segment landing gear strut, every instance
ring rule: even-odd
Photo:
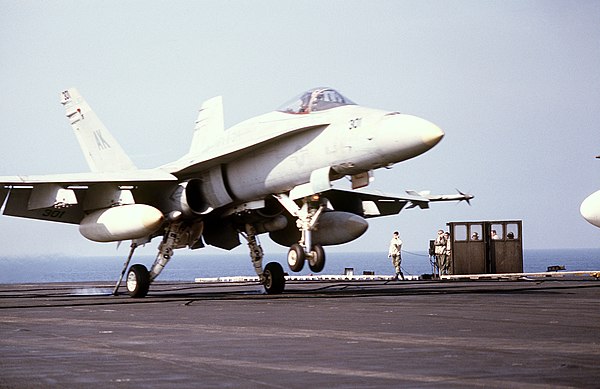
[[[246,224],[246,232],[240,234],[247,240],[251,258],[255,271],[259,278],[259,282],[263,285],[267,294],[278,294],[282,293],[285,287],[285,279],[283,269],[279,263],[275,262],[271,262],[266,265],[263,272],[262,261],[264,254],[262,248],[256,238],[256,231],[253,225],[249,224]]]
[[[136,242],[133,241],[131,244],[131,248],[128,256],[124,264],[122,271],[118,280],[113,290],[113,294],[115,297],[118,293],[118,290],[121,282],[129,264],[135,250],[138,246]]]
[[[166,230],[162,241],[159,246],[157,256],[149,272],[143,264],[138,264],[132,265],[127,273],[126,281],[126,285],[128,292],[131,297],[138,298],[144,297],[148,294],[149,287],[152,282],[161,272],[173,255],[174,249],[181,246],[180,238],[185,234],[185,227],[180,223],[171,223]],[[113,291],[113,295],[117,295],[118,289],[134,252],[138,245],[134,240],[131,245],[130,252],[126,260],[120,277]]]
[[[325,263],[325,253],[321,245],[312,243],[312,232],[316,229],[316,225],[319,217],[325,208],[325,205],[320,202],[320,198],[317,196],[302,199],[304,200],[301,208],[292,200],[287,195],[274,195],[279,201],[292,215],[297,217],[297,226],[301,233],[301,240],[290,247],[287,258],[290,269],[295,272],[299,272],[303,269],[305,261],[308,261],[311,271],[315,272],[319,272],[323,270]]]

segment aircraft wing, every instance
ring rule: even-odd
[[[81,186],[104,183],[122,185],[132,184],[144,182],[177,181],[177,178],[169,173],[158,169],[140,170],[109,172],[91,172],[64,174],[46,175],[4,176],[0,176],[0,186],[6,187],[21,186],[31,186],[41,184],[54,184],[68,186]]]
[[[448,201],[468,201],[474,197],[468,194],[450,195],[423,196],[416,192],[411,191],[406,195],[396,195],[355,190],[331,189],[321,194],[328,199],[334,209],[353,213],[368,218],[385,216],[398,214],[404,207],[411,208],[418,207],[423,209],[429,208],[429,202]]]
[[[151,197],[156,185],[170,185],[178,181],[176,177],[161,170],[132,170],[116,172],[97,172],[49,175],[17,176],[10,176],[0,177],[0,203],[3,207],[3,215],[66,223],[78,224],[84,216],[86,210],[107,207],[119,203],[131,203],[135,202],[133,198],[139,196]],[[135,196],[132,191],[136,192]]]

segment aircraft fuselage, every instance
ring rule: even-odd
[[[223,165],[221,170],[231,198],[238,201],[248,201],[274,193],[283,193],[310,181],[312,172],[331,167],[330,178],[335,179],[372,170],[412,158],[434,146],[443,137],[443,132],[433,124],[417,117],[351,105],[331,109],[326,111],[301,115],[273,112],[241,123],[225,131],[223,142],[217,143],[226,146],[248,134],[268,133],[273,124],[284,125],[289,129],[289,134],[240,154],[233,160]],[[314,117],[309,121],[317,124],[305,128],[309,114]],[[218,148],[211,150],[218,154]]]

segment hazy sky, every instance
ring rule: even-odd
[[[600,187],[600,126],[600,1],[152,1],[0,1],[0,117],[2,133],[0,175],[64,173],[86,171],[87,166],[59,102],[59,91],[76,86],[139,167],[151,168],[178,158],[188,150],[195,118],[201,102],[218,94],[224,97],[226,126],[274,109],[301,91],[318,86],[331,86],[361,105],[415,114],[438,124],[447,134],[440,144],[422,156],[384,171],[377,171],[371,188],[401,194],[407,189],[430,190],[436,193],[455,193],[455,188],[475,194],[471,208],[464,203],[433,204],[430,210],[407,210],[396,216],[373,220],[365,236],[336,250],[359,251],[386,250],[392,230],[399,230],[407,251],[426,250],[428,240],[449,221],[504,219],[523,219],[525,248],[600,248],[600,230],[587,223],[579,214],[580,201]],[[126,245],[115,252],[115,244],[92,243],[79,235],[76,227],[0,216],[2,255],[34,253],[126,255]],[[286,250],[262,237],[267,252]],[[157,239],[144,250],[153,254]]]

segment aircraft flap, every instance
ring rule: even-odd
[[[86,193],[85,199],[83,202],[83,207],[84,211],[88,211],[96,209],[107,208],[117,205],[131,204],[135,204],[133,196],[130,190],[122,189],[117,185],[104,183],[102,184],[96,184],[89,187]]]
[[[77,205],[77,200],[74,191],[70,189],[66,189],[56,184],[42,184],[34,187],[28,202],[28,208],[29,210],[61,206]]]
[[[62,207],[50,207],[34,209],[29,209],[29,202],[33,189],[31,188],[13,188],[10,191],[3,213],[4,215],[57,222],[77,224],[83,219],[84,215],[82,208],[79,204]]]

